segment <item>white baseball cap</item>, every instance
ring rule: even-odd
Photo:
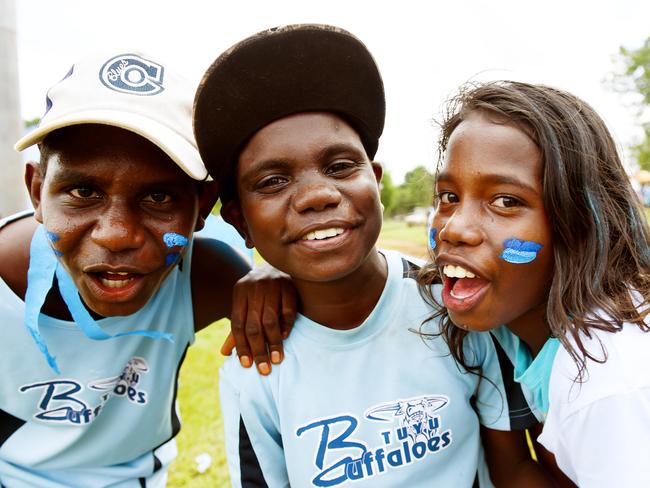
[[[186,173],[195,180],[203,180],[208,177],[208,173],[200,157],[192,131],[192,104],[196,86],[150,56],[139,52],[127,52],[90,56],[74,64],[66,76],[48,91],[46,111],[36,129],[19,140],[14,147],[18,151],[39,143],[52,131],[65,127],[81,124],[102,124],[122,128],[142,136],[160,148]]]

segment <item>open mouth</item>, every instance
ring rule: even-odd
[[[96,272],[98,273],[90,273],[95,279],[98,282],[104,287],[114,289],[121,289],[126,287],[133,283],[139,275],[128,272]]]
[[[448,308],[456,310],[462,310],[467,309],[474,305],[482,296],[483,292],[487,289],[488,281],[482,278],[477,276],[472,272],[458,265],[445,265],[442,271],[444,278],[443,300]]]

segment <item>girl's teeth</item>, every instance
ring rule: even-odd
[[[443,272],[446,276],[454,278],[475,278],[475,274],[465,269],[460,266],[448,265],[444,265]]]
[[[344,229],[340,228],[332,228],[330,229],[316,230],[305,235],[302,239],[305,240],[319,240],[327,238],[334,237],[343,233]]]

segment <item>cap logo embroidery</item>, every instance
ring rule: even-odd
[[[122,54],[111,59],[104,64],[100,70],[99,77],[102,83],[110,89],[123,93],[139,95],[154,95],[161,92],[165,89],[162,85],[164,72],[164,67],[154,62],[133,54]]]

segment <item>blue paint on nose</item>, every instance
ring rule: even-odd
[[[162,238],[167,247],[170,248],[179,246],[182,247],[187,246],[189,242],[188,238],[180,234],[172,232],[164,234]]]
[[[429,232],[429,246],[431,250],[435,249],[437,244],[435,238],[437,234],[437,229],[432,227]]]
[[[538,251],[542,248],[542,245],[534,242],[517,239],[508,239],[504,241],[504,249],[500,257],[507,262],[514,264],[524,264],[532,262],[537,256]]]

